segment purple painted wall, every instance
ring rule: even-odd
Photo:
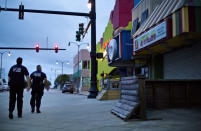
[[[113,25],[113,29],[115,30],[120,27],[124,27],[128,26],[128,24],[131,20],[132,22],[132,10],[134,7],[134,0],[116,0],[115,6],[113,11],[111,13],[110,18]]]

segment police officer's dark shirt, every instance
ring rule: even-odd
[[[26,76],[30,74],[29,73],[26,67],[22,65],[17,65],[19,64],[12,66],[10,69],[8,76],[9,76],[11,80],[10,79],[11,87],[13,86],[20,87],[24,88],[25,87],[25,83],[24,76],[25,74]]]
[[[44,86],[43,81],[46,77],[46,74],[40,71],[36,71],[32,73],[30,77],[31,77],[32,81],[31,87],[32,89],[32,91],[37,91],[42,92],[44,90]]]

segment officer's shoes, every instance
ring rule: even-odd
[[[37,108],[37,113],[41,113],[42,112],[38,109]]]
[[[22,118],[22,114],[18,114],[18,118]]]
[[[13,119],[13,114],[11,113],[9,113],[9,119]]]
[[[31,111],[33,114],[35,110],[33,109]]]

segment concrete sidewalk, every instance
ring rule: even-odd
[[[18,118],[15,110],[13,120],[8,119],[8,93],[0,93],[0,130],[3,131],[67,131],[130,131],[201,131],[201,113],[200,109],[178,109],[156,110],[151,110],[147,112],[149,120],[145,121],[137,120],[133,119],[126,122],[114,115],[110,112],[112,107],[117,103],[117,100],[101,101],[94,99],[87,99],[87,97],[83,95],[64,93],[64,94],[59,91],[50,91],[45,93],[43,97],[41,111],[43,112],[40,114],[30,112],[29,99],[30,101],[30,93],[25,93],[24,97],[24,101],[23,118]]]
[[[88,96],[89,94],[89,92],[87,91],[83,91],[79,92],[79,96],[80,95]]]

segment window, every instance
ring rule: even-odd
[[[139,76],[137,75],[144,76],[145,78],[149,78],[149,69],[146,65],[146,67],[139,67],[135,68],[135,75],[136,75]]]
[[[83,61],[82,64],[82,69],[89,69],[89,61]]]
[[[132,30],[132,34],[134,34],[137,30],[139,27],[139,21],[138,23],[139,19],[138,17],[137,20],[136,18],[133,22]]]
[[[142,25],[144,21],[148,18],[148,9],[147,9],[142,13],[141,17],[141,21],[140,24]]]
[[[138,4],[143,0],[134,0],[134,8],[138,6]]]

